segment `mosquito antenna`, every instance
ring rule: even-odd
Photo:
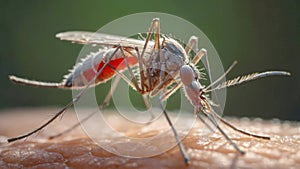
[[[210,88],[224,78],[234,67],[237,63],[237,61],[234,61],[231,66],[227,69],[225,73],[222,75],[216,80],[205,88],[204,91],[205,91]]]
[[[242,76],[237,77],[231,80],[229,80],[225,82],[220,84],[216,87],[212,89],[208,90],[206,90],[206,92],[210,92],[216,90],[241,84],[242,83],[254,80],[265,77],[270,76],[288,76],[292,75],[288,72],[282,71],[268,71],[266,72],[258,73],[254,73]]]
[[[57,113],[49,120],[45,123],[36,129],[31,132],[28,133],[17,137],[11,138],[7,139],[9,140],[6,141],[11,142],[25,138],[41,130],[51,123],[53,121],[62,114],[70,107],[80,99],[80,98],[95,81],[97,77],[101,74],[104,69],[109,63],[109,62],[111,59],[116,53],[120,48],[122,46],[118,46],[116,49],[109,58],[108,61],[103,66],[95,75],[91,81],[89,81],[85,88],[77,94],[75,98],[71,99],[73,100],[71,101]]]

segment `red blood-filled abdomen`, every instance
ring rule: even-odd
[[[82,60],[82,62],[77,64],[71,72],[71,73],[66,76],[65,81],[65,87],[70,89],[79,88],[84,88],[95,76],[103,67],[102,71],[95,80],[95,83],[90,86],[93,86],[102,83],[112,78],[116,74],[115,70],[119,71],[123,71],[127,69],[123,54],[119,51],[115,53],[115,47],[110,49],[100,50],[96,53],[92,53]],[[138,63],[138,59],[133,54],[128,51],[124,50],[125,57],[130,67],[134,66]],[[104,69],[105,61],[110,60],[107,58],[111,58],[108,65]]]
[[[125,62],[123,58],[117,58],[119,59],[112,60],[109,62],[109,66],[106,66],[97,78],[96,82],[99,82],[104,81],[111,78],[115,75],[115,69],[119,71],[121,71],[127,69],[126,63]],[[99,71],[102,69],[105,63],[103,62],[101,62],[95,65],[95,69],[98,71],[96,72],[91,68],[84,71],[83,74],[87,81],[89,81],[93,79],[93,78],[96,74]],[[127,59],[129,66],[134,66],[138,62],[137,58],[133,57],[127,57]],[[113,70],[110,66],[112,66],[114,68]]]

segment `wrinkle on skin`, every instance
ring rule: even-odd
[[[145,158],[128,158],[115,155],[101,148],[85,135],[79,128],[64,136],[51,140],[44,139],[65,129],[77,122],[74,111],[70,111],[62,119],[55,122],[38,134],[27,139],[8,144],[0,144],[0,168],[67,168],[156,168],[257,168],[300,168],[300,123],[285,122],[281,122],[277,120],[267,121],[257,119],[251,120],[244,118],[240,119],[236,118],[227,119],[238,127],[256,133],[271,136],[271,140],[269,141],[253,138],[237,133],[222,125],[222,128],[229,136],[241,149],[246,151],[245,155],[239,155],[233,148],[218,132],[209,134],[203,134],[208,132],[201,123],[196,123],[194,127],[183,141],[191,160],[190,165],[186,166],[179,151],[178,146],[157,156]],[[56,111],[53,109],[20,109],[11,111],[8,110],[0,115],[0,136],[2,141],[4,137],[11,137],[31,130],[38,126],[49,117],[44,113]],[[154,128],[150,125],[140,137],[152,135]],[[131,135],[135,133],[140,133],[141,129],[129,128],[127,132]],[[115,142],[119,138],[107,137],[111,142]],[[173,138],[167,136],[164,143]],[[124,127],[121,123],[117,126]]]

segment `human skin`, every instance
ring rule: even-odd
[[[20,140],[13,143],[6,143],[6,138],[23,134],[37,127],[49,118],[49,113],[53,113],[57,109],[20,109],[3,111],[0,115],[0,138],[1,142],[0,151],[0,168],[64,168],[68,167],[73,168],[300,168],[300,123],[275,120],[267,121],[258,119],[250,120],[246,118],[228,118],[228,120],[238,127],[252,132],[258,134],[270,136],[271,140],[266,140],[258,139],[243,135],[232,130],[222,124],[222,128],[230,137],[242,150],[246,151],[246,155],[240,155],[236,151],[222,136],[219,132],[203,134],[207,132],[204,125],[199,122],[195,124],[188,134],[183,140],[183,143],[191,160],[190,164],[186,166],[177,146],[156,156],[144,158],[131,158],[119,156],[111,153],[100,147],[95,143],[78,127],[72,132],[52,140],[46,140],[50,136],[59,133],[73,124],[77,122],[74,111],[70,110],[61,120],[57,120],[37,135],[34,135],[24,140]],[[137,137],[145,137],[154,133],[160,126],[153,126],[149,125],[147,131]],[[140,128],[128,127],[125,132],[133,136],[137,135],[141,130]],[[119,138],[109,136],[105,139],[113,143],[117,142]],[[114,123],[124,130],[124,126],[122,121],[115,120]],[[165,144],[174,139],[172,136],[166,136],[163,143]],[[162,126],[168,124],[162,120]],[[136,151],[146,151],[143,149],[137,149]],[[155,145],[161,143],[152,143]]]

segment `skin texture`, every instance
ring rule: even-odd
[[[56,109],[20,109],[4,111],[0,116],[0,168],[67,168],[161,168],[266,168],[300,168],[300,124],[295,122],[283,122],[278,120],[266,121],[258,119],[250,120],[246,118],[239,119],[235,118],[229,118],[228,120],[240,128],[259,134],[267,135],[271,137],[270,141],[257,139],[242,135],[222,125],[223,129],[230,137],[242,150],[246,151],[246,155],[239,155],[227,141],[223,138],[219,132],[211,133],[200,122],[195,124],[183,142],[186,148],[188,154],[191,159],[191,163],[187,166],[184,162],[177,146],[172,149],[157,156],[145,158],[129,158],[118,156],[108,152],[95,144],[92,140],[88,138],[80,128],[77,129],[68,134],[52,140],[44,139],[49,136],[53,135],[67,128],[77,122],[75,114],[71,109],[61,120],[56,121],[37,135],[32,136],[27,139],[8,144],[5,141],[6,137],[10,137],[25,133],[37,127],[49,117],[48,113],[56,112]],[[126,126],[126,133],[132,136],[139,134],[138,137],[145,137],[154,133],[160,127],[167,124],[164,120],[159,127],[151,125],[145,127],[142,134],[140,128]],[[107,140],[112,142],[117,142],[118,138],[108,136]],[[166,136],[163,143],[167,143],[174,138],[171,136]],[[124,126],[121,122],[115,121],[118,127],[124,130]],[[154,143],[154,145],[161,143]],[[139,151],[145,151],[141,149]]]

